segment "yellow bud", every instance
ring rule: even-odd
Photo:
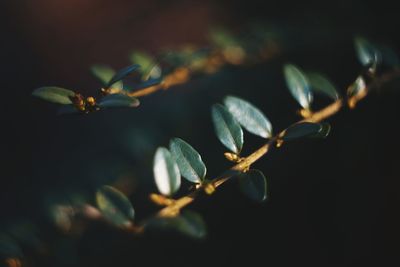
[[[204,190],[206,194],[210,195],[214,193],[216,189],[215,188],[211,183],[209,183],[205,185]]]

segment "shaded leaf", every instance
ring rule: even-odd
[[[225,145],[228,149],[237,154],[239,154],[242,148],[243,144],[243,132],[240,125],[232,115],[225,107],[220,104],[214,104],[212,108],[212,119],[214,124],[214,128],[217,136],[221,143]]]
[[[153,57],[146,53],[142,52],[133,52],[130,56],[130,58],[132,62],[141,66],[142,80],[154,79],[158,79],[161,78],[162,72],[161,68],[157,63],[157,62]]]
[[[331,98],[334,100],[338,100],[339,99],[339,95],[334,85],[324,76],[318,73],[314,72],[311,72],[306,74],[311,87],[312,91],[322,94]]]
[[[175,138],[170,141],[170,150],[176,161],[178,165],[181,175],[188,180],[194,183],[200,183],[205,178],[206,172],[206,167],[200,155],[193,147],[183,140],[179,138]]]
[[[398,67],[400,64],[399,58],[398,56],[393,49],[385,45],[382,45],[378,47],[384,64],[390,67]]]
[[[135,64],[126,67],[118,71],[111,79],[107,84],[106,87],[108,88],[110,87],[117,82],[123,79],[134,72],[141,67],[139,66],[141,65]]]
[[[156,152],[154,158],[153,167],[153,171],[157,187],[160,193],[164,195],[171,195],[176,192],[180,188],[181,182],[181,178],[179,169],[177,164],[175,160],[171,154],[167,149],[163,147],[159,147]]]
[[[291,64],[286,64],[284,67],[284,74],[287,86],[288,86],[289,90],[293,96],[303,108],[308,109],[313,99],[312,93],[310,87],[309,82],[306,77],[301,70],[297,67]]]
[[[96,194],[96,201],[97,205],[104,217],[117,226],[129,226],[134,217],[134,210],[128,198],[122,193],[115,188],[111,186],[106,186],[101,187]]]
[[[239,187],[240,189],[246,196],[255,201],[261,202],[266,200],[267,196],[267,184],[266,179],[264,175],[261,171],[252,169],[247,172],[240,174],[238,178],[239,182]]]
[[[50,102],[61,104],[72,104],[71,97],[75,97],[75,92],[74,92],[70,90],[58,87],[54,87],[51,86],[47,87],[42,87],[37,89],[33,91],[32,95],[41,98]]]
[[[128,96],[123,94],[111,94],[105,96],[99,101],[98,106],[103,107],[135,107],[139,106],[140,103],[138,99],[133,97]]]
[[[113,78],[116,73],[116,71],[110,67],[106,65],[93,65],[91,68],[91,70],[92,74],[102,82],[103,86],[107,87],[109,82]],[[118,89],[123,89],[123,82],[121,81],[119,81],[112,84],[112,87]]]
[[[149,79],[145,81],[142,82],[136,86],[135,85],[135,90],[136,90],[149,87],[154,86],[159,84],[164,80],[161,78],[157,78],[159,79]]]
[[[207,232],[205,223],[201,216],[197,213],[189,210],[183,210],[181,214],[175,217],[163,218],[157,217],[153,219],[146,225],[146,229],[149,230],[153,229],[154,230],[170,230],[175,231],[192,238],[199,239],[206,237]]]
[[[363,66],[369,66],[374,64],[374,65],[378,63],[380,59],[380,53],[378,49],[370,42],[366,39],[361,37],[356,37],[354,41],[355,48],[357,55],[358,59]]]
[[[9,236],[5,234],[0,233],[0,260],[6,258],[19,257],[19,258],[23,256],[22,250],[21,249],[15,240]]]
[[[322,127],[320,123],[306,122],[300,122],[294,124],[290,126],[284,131],[282,136],[280,137],[285,141],[291,140],[303,137],[309,137],[317,134],[321,132]]]
[[[331,127],[329,123],[323,122],[321,123],[320,124],[321,128],[320,128],[319,132],[314,135],[313,135],[310,137],[317,138],[326,138],[329,134],[331,130]]]
[[[272,127],[269,121],[261,111],[250,103],[244,100],[237,97],[232,96],[228,96],[224,98],[224,103],[228,110],[234,117],[245,129],[254,134],[262,137],[267,138],[271,137],[272,133]]]
[[[212,43],[219,47],[225,48],[230,46],[234,46],[238,45],[238,41],[235,37],[225,30],[223,29],[214,29],[210,31],[210,36],[209,36]]]

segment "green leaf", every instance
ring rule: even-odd
[[[210,36],[209,36],[212,43],[219,47],[224,48],[231,46],[235,46],[239,44],[238,40],[233,37],[230,33],[223,29],[214,29],[210,32]]]
[[[122,193],[113,187],[108,185],[100,187],[96,194],[96,201],[97,205],[104,217],[117,226],[129,226],[134,217],[134,210],[128,198]]]
[[[360,62],[363,66],[367,66],[371,65],[376,64],[379,62],[380,58],[380,53],[378,49],[370,42],[366,39],[362,37],[356,37],[354,41],[355,48],[357,55],[358,58]]]
[[[154,157],[153,168],[154,175],[156,184],[158,189],[161,194],[169,196],[175,193],[180,188],[181,182],[181,178],[179,168],[175,160],[171,154],[167,149],[163,147],[159,147],[156,152]]]
[[[205,237],[207,233],[207,231],[205,223],[201,216],[197,213],[189,210],[183,210],[181,214],[175,217],[167,218],[163,218],[157,217],[151,220],[146,226],[147,230],[155,229],[166,230],[170,230],[178,232],[189,237],[197,239],[201,239]]]
[[[170,150],[178,165],[181,175],[189,181],[195,183],[201,183],[204,179],[206,175],[206,167],[200,155],[193,147],[183,140],[179,138],[175,138],[170,141]]]
[[[352,97],[363,93],[366,89],[367,90],[366,84],[364,79],[361,75],[359,76],[358,76],[354,83],[349,87],[347,93],[348,97]]]
[[[242,148],[243,144],[243,132],[240,125],[232,115],[225,107],[220,104],[214,104],[212,108],[212,118],[216,134],[221,143],[225,145],[228,149],[237,154],[239,154]]]
[[[126,67],[118,71],[111,79],[107,84],[106,87],[108,88],[110,87],[117,82],[123,79],[140,68],[140,65],[136,64],[134,64]]]
[[[50,87],[42,87],[37,89],[33,91],[32,95],[41,98],[50,102],[61,104],[72,104],[71,97],[75,97],[75,92],[74,92],[70,90],[58,87],[52,87],[48,86]]]
[[[339,99],[339,95],[335,87],[329,80],[329,79],[322,75],[318,73],[314,72],[311,72],[306,74],[312,90],[313,91],[329,97],[330,98],[334,100],[338,100]]]
[[[100,100],[98,104],[99,106],[104,108],[113,107],[136,107],[140,105],[139,99],[122,94],[111,94],[105,96]]]
[[[313,98],[309,83],[306,77],[301,70],[297,67],[291,64],[286,64],[284,67],[284,74],[287,86],[288,86],[289,90],[293,96],[304,109],[309,109],[310,105],[312,102]]]
[[[224,103],[228,110],[243,127],[250,132],[254,134],[262,137],[267,138],[271,137],[272,133],[272,125],[262,112],[257,108],[250,103],[244,100],[237,97],[232,96],[228,96],[224,98]]]
[[[238,177],[240,190],[248,197],[253,200],[258,202],[262,202],[266,200],[267,196],[267,184],[266,179],[264,175],[261,171],[257,170],[250,170],[247,172],[243,173]]]
[[[281,138],[285,141],[287,141],[303,137],[310,137],[319,133],[323,128],[321,124],[320,123],[306,122],[300,122],[292,125],[287,128],[284,132],[282,137]]]
[[[93,65],[91,68],[91,70],[92,74],[102,82],[103,86],[107,87],[107,86],[109,82],[114,76],[116,73],[117,72],[110,67],[106,65]],[[123,89],[123,83],[122,81],[118,81],[113,84],[112,87],[118,89]]]
[[[311,135],[311,137],[316,138],[326,138],[329,134],[331,130],[331,127],[329,123],[323,122],[321,123],[320,124],[321,128],[320,128],[319,132],[314,135]]]
[[[157,64],[157,62],[153,57],[148,54],[144,52],[133,52],[130,56],[130,58],[132,62],[141,66],[142,80],[154,79],[158,79],[161,77],[162,73],[161,67]]]

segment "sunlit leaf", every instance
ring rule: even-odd
[[[102,82],[103,86],[105,86],[105,88],[117,72],[110,67],[106,65],[93,65],[91,68],[91,70],[92,74]],[[118,89],[123,89],[123,82],[121,81],[119,81],[112,84],[112,87]]]
[[[74,92],[70,90],[58,87],[54,87],[48,86],[50,87],[42,87],[37,89],[33,91],[32,95],[41,98],[50,102],[61,104],[72,104],[71,97],[75,97],[75,92]]]
[[[181,214],[175,217],[165,218],[156,217],[150,221],[146,227],[147,230],[170,230],[178,232],[189,237],[197,239],[201,239],[205,237],[207,233],[207,231],[205,223],[201,216],[197,213],[189,210],[183,210]]]
[[[364,78],[361,76],[359,76],[355,81],[348,89],[347,93],[348,97],[352,97],[357,95],[362,94],[367,90],[366,84]]]
[[[272,133],[272,127],[269,121],[261,111],[250,103],[244,100],[237,97],[232,96],[228,96],[224,98],[224,103],[228,110],[243,127],[250,132],[254,134],[262,137],[267,138],[271,137]]]
[[[253,170],[253,169],[241,174],[238,178],[239,182],[239,186],[241,190],[246,196],[255,201],[261,202],[267,199],[267,184],[266,179],[264,175],[260,170]]]
[[[339,99],[339,95],[335,87],[329,80],[329,79],[322,75],[318,73],[314,72],[311,72],[306,74],[311,87],[312,91],[327,96],[332,99],[335,100]]]
[[[360,62],[363,66],[368,66],[372,64],[376,64],[379,62],[380,58],[380,53],[376,46],[374,45],[366,39],[361,37],[356,37],[354,41],[355,48],[357,55],[358,58]]]
[[[303,137],[309,137],[317,134],[321,132],[322,126],[320,123],[306,122],[300,122],[294,124],[290,126],[286,129],[281,137],[284,141],[287,141]]]
[[[171,195],[175,193],[180,188],[181,182],[181,178],[179,169],[177,164],[175,160],[171,154],[167,149],[163,147],[159,147],[156,152],[154,157],[153,168],[154,175],[155,179],[155,182],[160,193],[164,195]]]
[[[170,150],[176,161],[180,170],[181,175],[188,180],[195,183],[200,183],[205,178],[206,172],[206,167],[199,153],[190,145],[183,140],[179,138],[175,138],[170,141]]]
[[[288,86],[289,90],[293,96],[303,108],[308,109],[312,102],[313,98],[309,83],[304,73],[297,67],[291,64],[286,64],[284,67],[284,74],[287,86]]]
[[[129,226],[134,217],[135,213],[130,201],[124,194],[113,187],[105,185],[101,187],[96,194],[96,202],[98,207],[105,218],[117,226]]]
[[[98,106],[105,108],[112,107],[135,107],[139,106],[140,103],[138,99],[133,97],[128,96],[123,94],[112,94],[104,96],[100,101],[99,100]]]
[[[110,80],[107,84],[106,87],[108,88],[110,87],[117,82],[123,79],[134,72],[140,68],[140,65],[136,64],[134,64],[126,67],[118,71]]]
[[[243,144],[243,132],[240,125],[232,115],[225,107],[220,104],[215,104],[212,108],[212,118],[216,134],[221,143],[225,145],[228,149],[237,154],[239,154],[242,148]]]

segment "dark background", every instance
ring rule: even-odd
[[[151,171],[152,157],[157,146],[166,146],[171,137],[179,136],[190,143],[203,155],[210,177],[229,167],[222,155],[224,151],[213,133],[209,107],[227,94],[234,94],[249,100],[263,110],[277,131],[297,120],[295,111],[298,107],[286,89],[281,72],[283,62],[290,62],[326,73],[343,92],[360,70],[352,45],[353,35],[360,34],[400,50],[398,11],[390,1],[262,1],[179,1],[31,0],[1,1],[1,35],[0,54],[2,115],[2,166],[0,191],[1,225],[4,229],[22,221],[34,225],[40,248],[21,244],[28,266],[205,266],[255,265],[282,266],[396,266],[400,264],[398,240],[400,236],[398,215],[400,150],[398,119],[400,113],[398,88],[390,88],[371,95],[352,112],[344,111],[329,120],[333,126],[331,134],[326,140],[306,140],[293,143],[271,153],[253,166],[264,171],[268,180],[269,200],[263,204],[255,204],[241,195],[233,182],[229,183],[210,198],[203,198],[191,206],[205,217],[209,234],[205,241],[196,241],[174,234],[134,236],[118,231],[103,223],[92,222],[79,234],[63,235],[52,226],[46,213],[48,203],[62,201],[70,194],[81,194],[91,201],[96,187],[105,184],[117,184],[130,196],[140,220],[154,209],[145,196],[155,190]],[[106,63],[118,68],[129,64],[128,57],[130,50],[139,49],[154,53],[164,48],[190,43],[207,46],[207,33],[212,26],[221,25],[234,32],[243,31],[252,21],[260,21],[276,30],[282,37],[281,54],[264,63],[249,67],[227,66],[216,74],[197,78],[187,84],[142,99],[142,106],[133,110],[114,110],[83,116],[56,116],[56,107],[29,96],[35,88],[46,85],[56,85],[87,93],[95,92],[99,86],[87,71],[92,63]],[[245,134],[245,153],[249,153],[262,144],[262,140]]]

